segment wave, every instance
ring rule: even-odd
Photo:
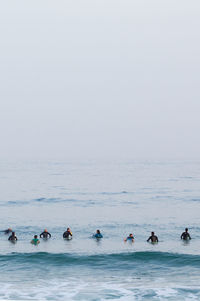
[[[93,204],[98,201],[87,199],[89,200],[83,201],[85,200],[81,200],[70,198],[65,199],[63,198],[38,198],[30,200],[23,201],[25,200],[21,200],[2,202],[1,201],[0,206],[17,206],[30,205],[45,204],[49,204],[66,203],[71,203],[78,204],[76,203],[80,204],[78,205],[83,204],[84,207],[85,205],[82,203],[90,204],[88,205],[93,205]]]
[[[129,194],[133,194],[133,192],[128,192],[124,190],[125,191],[113,192],[102,192],[98,194],[107,195],[114,195]]]
[[[190,199],[189,201],[196,202],[200,202],[200,198],[192,198],[194,199]],[[188,201],[187,199],[186,201]]]
[[[64,253],[51,253],[45,252],[23,253],[12,253],[4,255],[0,255],[0,266],[5,264],[7,262],[13,264],[13,263],[34,264],[42,264],[60,266],[78,265],[82,265],[94,267],[98,267],[99,266],[107,268],[118,267],[123,267],[127,266],[132,267],[138,264],[149,264],[162,266],[163,265],[179,267],[190,266],[200,268],[200,255],[193,255],[173,253],[163,252],[153,252],[148,251],[144,252],[117,253],[111,254],[100,254],[88,255]]]
[[[81,205],[85,206],[85,204],[89,205],[98,204],[100,200],[94,198],[93,200],[92,196],[97,196],[101,195],[106,196],[115,196],[119,195],[134,194],[131,192],[122,191],[120,192],[106,192],[96,193],[90,194],[92,193],[87,193],[83,194],[83,193],[77,195],[88,195],[89,198],[88,199],[84,199],[78,198],[80,199],[74,198],[63,198],[59,197],[55,198],[49,198],[41,197],[29,200],[14,200],[2,201],[0,202],[0,206],[18,206],[29,205],[45,204],[65,203],[72,203]]]

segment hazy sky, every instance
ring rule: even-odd
[[[200,157],[200,36],[200,1],[168,0],[164,1],[160,0],[120,0],[71,0],[59,1],[45,0],[23,1],[22,0],[1,1],[0,19],[0,158],[69,158],[74,157],[87,158],[104,157],[143,158],[156,157]]]

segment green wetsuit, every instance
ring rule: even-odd
[[[33,239],[32,239],[31,243],[35,245],[36,245],[40,242],[39,239],[35,238]]]

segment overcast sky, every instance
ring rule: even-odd
[[[0,158],[53,158],[57,159],[77,157],[82,158],[108,157],[143,158],[177,157],[200,158],[200,53],[200,1],[170,0],[136,0],[71,0],[59,1],[45,0],[23,1],[22,0],[1,1],[0,19]]]

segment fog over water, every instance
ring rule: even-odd
[[[200,2],[180,0],[76,0],[37,0],[33,1],[12,0],[1,2],[0,10],[0,196],[0,300],[82,301],[103,301],[107,300],[134,301],[173,301],[200,300],[199,278],[200,258],[200,228],[199,223],[200,195],[200,145],[199,138],[200,120],[199,116],[200,108],[200,42],[199,38],[200,18]],[[46,228],[53,236],[48,240],[43,240],[36,246],[29,243],[35,234],[39,235]],[[9,242],[3,230],[9,227],[16,231],[18,242]],[[192,239],[187,241],[181,241],[180,236],[187,226]],[[147,243],[147,239],[153,230],[158,237],[158,244]],[[73,234],[71,241],[63,240],[63,233],[69,226]],[[92,236],[99,228],[104,238],[97,240]],[[131,232],[136,241],[123,241]]]
[[[200,92],[199,87],[200,47],[199,34],[200,22],[199,13],[200,5],[199,1],[110,1],[20,1],[2,1],[0,13],[0,83],[0,155],[2,159],[29,158],[52,158],[56,159],[108,157],[137,158],[179,157],[198,158],[200,150],[199,135]]]

